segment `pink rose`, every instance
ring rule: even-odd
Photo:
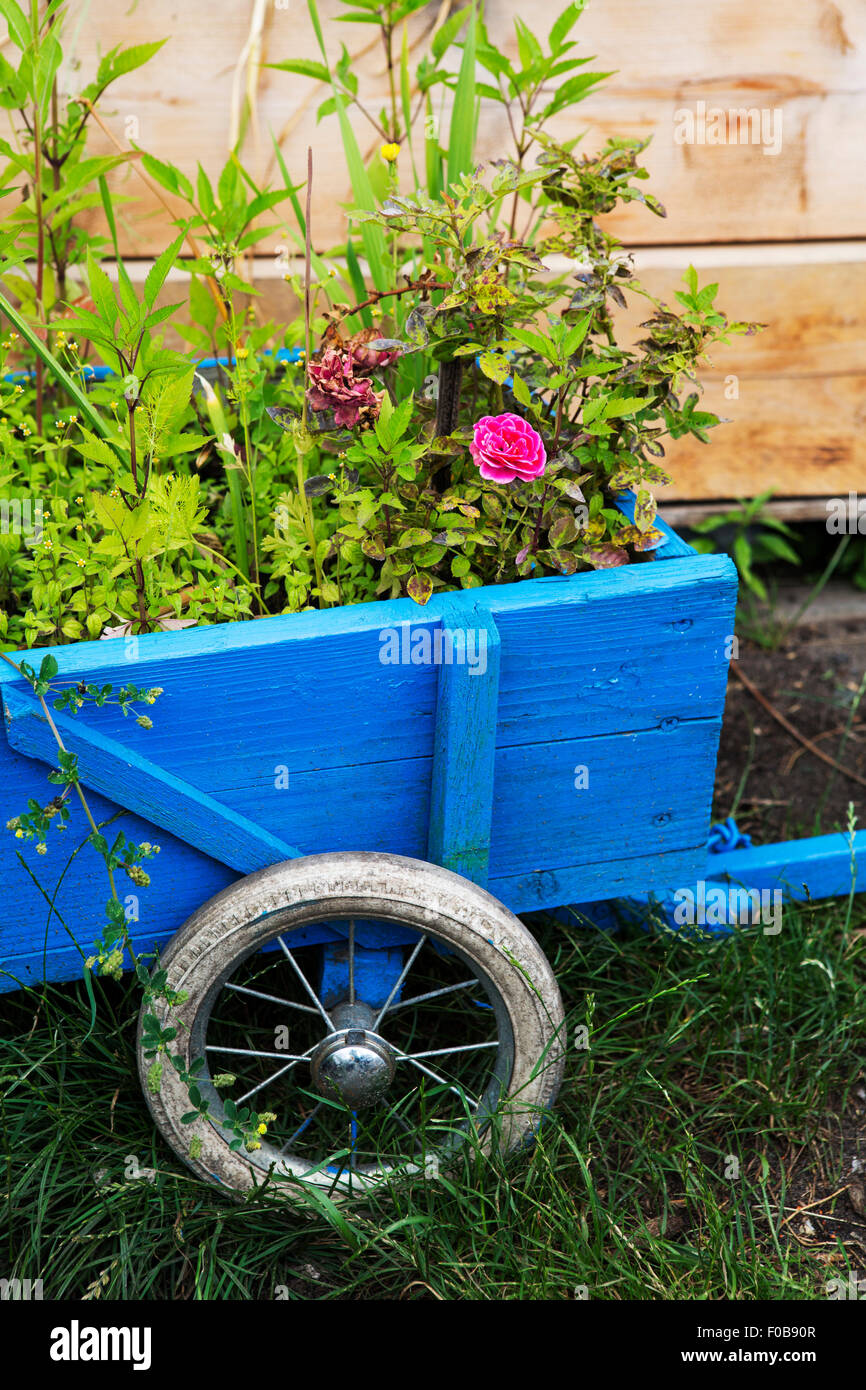
[[[474,425],[474,438],[470,446],[470,452],[483,478],[500,483],[508,483],[518,479],[526,481],[543,476],[547,462],[545,448],[540,435],[522,418],[509,412],[496,416],[484,416]]]

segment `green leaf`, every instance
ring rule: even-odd
[[[546,360],[552,363],[556,362],[556,353],[553,344],[548,340],[528,330],[519,328],[510,328],[509,333],[511,337],[538,354]]]
[[[432,534],[428,529],[416,527],[410,528],[400,534],[396,543],[398,549],[404,549],[413,547],[419,545],[425,545],[430,542],[432,538]]]
[[[633,415],[650,404],[645,397],[628,397],[626,398],[608,400],[604,405],[600,417],[606,420],[612,418]]]
[[[109,277],[100,267],[90,248],[87,250],[87,268],[89,289],[100,318],[110,338],[112,336],[118,313],[117,301]]]
[[[84,392],[58,361],[26,321],[0,292],[0,309],[14,328],[44,363],[53,377],[58,381],[73,400],[82,418],[90,424],[91,428],[104,437],[108,436],[108,428]]]
[[[431,50],[434,60],[438,61],[452,44],[470,16],[472,7],[468,6],[450,15],[436,32],[431,45]]]
[[[474,2],[470,7],[469,23],[463,46],[463,54],[455,91],[449,132],[447,177],[449,185],[454,185],[463,175],[472,171],[476,138],[478,107],[475,87],[476,71],[476,12]]]
[[[6,19],[10,36],[19,48],[23,51],[27,49],[30,43],[30,31],[28,23],[23,12],[15,0],[0,0],[0,11]]]
[[[560,49],[563,42],[584,10],[586,0],[573,0],[558,17],[552,26],[549,37],[549,45],[552,53],[557,53]]]
[[[585,339],[592,319],[592,314],[588,314],[564,336],[561,344],[563,353],[567,357],[572,356]]]
[[[320,82],[329,83],[331,79],[331,73],[326,65],[313,60],[297,59],[262,64],[263,67],[287,72],[308,77]]]
[[[144,153],[141,158],[142,167],[155,181],[170,192],[182,197],[191,204],[195,201],[191,182],[175,165],[159,160],[150,154]]]
[[[407,586],[408,595],[417,603],[422,606],[427,603],[433,592],[433,578],[427,574],[414,574],[409,580]]]
[[[478,358],[478,364],[484,375],[498,384],[502,384],[509,374],[509,362],[507,357],[501,354],[485,350]]]
[[[175,240],[157,259],[149,271],[145,281],[143,293],[144,301],[148,308],[152,308],[159,292],[177,258],[178,253],[185,238],[185,232],[181,232]]]
[[[163,40],[135,45],[123,50],[113,50],[104,58],[100,68],[108,63],[110,74],[107,81],[112,82],[118,78],[146,64],[164,45],[169,40]],[[96,79],[102,85],[108,85],[101,70]]]

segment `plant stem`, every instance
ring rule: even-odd
[[[51,732],[60,751],[67,752],[61,736],[55,725],[50,711],[42,695],[36,695],[41,707]],[[99,831],[79,783],[75,781],[74,785],[87,819],[94,835],[98,835]],[[0,652],[0,657],[15,670],[21,679],[27,680],[18,666],[6,653]],[[106,866],[113,899],[119,901],[112,870]]]
[[[44,288],[45,237],[42,186],[42,128],[39,86],[35,86],[33,114],[34,170],[34,199],[37,228],[37,243],[35,289],[35,304],[38,315],[44,327],[46,318],[43,300]],[[34,83],[38,82],[40,48],[39,37],[40,26],[38,0],[31,0],[31,24],[33,36],[33,61]],[[37,434],[42,434],[43,422],[44,366],[40,356],[36,364],[36,398],[35,411]]]
[[[312,148],[308,146],[307,157],[307,177],[305,229],[305,272],[304,295],[305,340],[305,374],[302,413],[303,428],[307,432],[309,419],[307,398],[309,387],[309,380],[311,349],[311,226],[313,163]]]
[[[436,435],[442,437],[452,434],[457,427],[459,416],[460,394],[463,372],[463,360],[458,358],[440,362],[435,431]]]

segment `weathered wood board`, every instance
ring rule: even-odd
[[[611,220],[618,234],[634,244],[740,242],[866,236],[866,143],[866,8],[857,0],[706,0],[592,0],[575,31],[584,54],[598,56],[595,68],[615,75],[557,127],[566,137],[587,130],[589,147],[611,134],[654,138],[646,157],[654,191],[669,210],[664,222],[635,203]],[[131,8],[73,0],[69,32],[76,40],[67,75],[77,83],[93,75],[99,50],[171,36],[152,64],[120,81],[106,105],[106,123],[125,147],[133,137],[140,146],[193,172],[199,158],[211,174],[219,170],[229,148],[233,86],[242,94],[248,78],[238,62],[249,34],[253,5],[224,0],[178,6],[171,0]],[[315,237],[322,247],[341,239],[344,227],[341,205],[352,200],[335,117],[316,125],[315,108],[327,93],[307,80],[262,68],[256,86],[256,116],[244,150],[252,170],[263,176],[272,168],[270,131],[280,137],[290,170],[300,182],[308,143],[316,149]],[[321,0],[327,45],[334,55],[345,40],[374,110],[378,111],[388,95],[384,63],[367,27],[336,24],[337,0]],[[261,58],[320,57],[303,0],[266,5]],[[125,215],[122,232],[128,251],[147,255],[165,243],[166,218],[146,190],[141,202]],[[512,17],[526,14],[524,0],[489,0],[486,10],[491,39],[506,54],[516,52]],[[500,157],[507,144],[502,116],[494,110],[483,118],[480,143],[481,156]],[[411,20],[419,57],[440,5],[433,2]],[[752,131],[727,112],[764,110],[767,140],[751,144]],[[559,0],[544,0],[532,10],[532,29],[545,35],[561,7]],[[704,101],[706,117],[689,133],[681,113]],[[376,151],[381,138],[358,122],[364,150]],[[132,174],[117,179],[117,186],[141,196],[143,188]],[[695,135],[692,143],[678,143],[678,131]],[[725,113],[720,125],[712,123],[715,110]]]
[[[138,947],[164,941],[198,905],[264,854],[277,861],[285,844],[305,853],[363,847],[427,858],[441,768],[443,719],[437,693],[443,671],[420,646],[460,607],[470,628],[476,603],[483,603],[498,635],[499,684],[493,759],[488,887],[518,911],[681,882],[703,863],[736,587],[734,568],[726,557],[694,556],[674,540],[669,560],[561,579],[541,580],[433,599],[425,612],[404,600],[59,649],[62,677],[163,686],[149,733],[111,707],[85,714],[88,737],[78,741],[67,719],[63,739],[76,752],[99,822],[128,806],[121,823],[128,836],[161,844],[149,889],[129,888]],[[90,850],[69,858],[85,836],[80,825],[52,839],[50,854],[42,857],[7,834],[0,841],[0,953],[3,987],[41,975],[44,954],[49,977],[70,979],[81,967],[69,926],[85,956],[100,928],[99,867]],[[0,820],[4,824],[32,798],[47,800],[46,761],[53,761],[53,746],[26,687],[6,667],[0,675],[7,737],[0,739]],[[474,853],[483,830],[447,804],[435,838]],[[487,650],[480,644],[456,674],[466,683],[488,679]],[[410,657],[394,664],[381,658],[386,651]]]

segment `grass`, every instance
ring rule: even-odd
[[[616,936],[548,920],[534,926],[562,984],[571,1040],[584,1025],[590,1047],[571,1049],[560,1103],[531,1151],[502,1162],[467,1153],[459,1170],[436,1183],[413,1184],[353,1206],[274,1207],[259,1196],[237,1206],[188,1175],[155,1133],[135,1081],[133,1051],[137,997],[133,983],[99,982],[95,1026],[83,984],[23,991],[0,998],[0,1116],[6,1201],[0,1228],[0,1275],[44,1280],[45,1298],[539,1300],[823,1299],[827,1280],[857,1269],[856,1219],[832,1222],[840,1201],[827,1202],[818,1240],[806,1239],[790,1218],[805,1188],[824,1196],[845,1183],[843,1163],[863,1126],[863,1021],[866,1009],[866,913],[861,900],[790,907],[778,937],[743,927],[735,938],[693,939],[630,927]]]

